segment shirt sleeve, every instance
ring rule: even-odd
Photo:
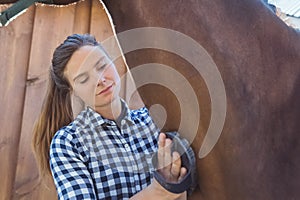
[[[82,156],[79,154],[78,144],[73,144],[71,134],[65,136],[64,134],[56,134],[52,140],[50,147],[50,167],[58,195],[59,200],[68,199],[68,200],[89,199],[97,199],[92,179],[87,167]]]

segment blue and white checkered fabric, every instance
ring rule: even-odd
[[[121,121],[121,125],[118,127],[115,121],[109,120],[102,117],[92,109],[88,108],[80,113],[72,123],[58,131],[53,138],[50,148],[50,166],[56,187],[59,199],[128,199],[135,194],[150,184],[152,176],[151,159],[153,153],[157,151],[157,141],[159,130],[153,122],[146,107],[138,110],[131,110],[124,104],[126,108],[126,115]]]

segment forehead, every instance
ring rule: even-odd
[[[105,54],[102,49],[98,46],[83,46],[74,52],[66,66],[65,73],[66,76],[70,81],[79,74],[84,72],[90,70],[98,60],[104,56],[105,56]]]

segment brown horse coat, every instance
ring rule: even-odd
[[[200,189],[194,194],[193,199],[217,200],[224,199],[232,200],[245,199],[296,199],[300,197],[300,141],[299,137],[300,125],[300,37],[299,33],[285,24],[278,18],[259,0],[216,0],[212,1],[198,0],[150,0],[123,0],[121,1],[104,1],[116,27],[117,32],[143,27],[162,27],[178,31],[194,39],[206,49],[218,67],[225,85],[227,100],[227,107],[226,120],[221,136],[212,151],[204,159],[197,159]],[[211,107],[209,95],[203,79],[187,62],[175,55],[160,50],[147,49],[131,52],[126,55],[127,61],[131,68],[146,63],[161,63],[171,66],[186,77],[190,82],[197,94],[201,111],[200,127],[197,136],[193,141],[192,146],[197,154],[201,145],[210,121]],[[168,89],[157,85],[148,85],[138,89],[146,105],[161,104],[166,108],[168,115],[164,130],[173,130],[177,128],[180,120],[180,112],[176,98]],[[190,127],[186,127],[186,133],[180,133],[186,137]],[[120,39],[121,46],[126,43]],[[134,77],[138,83],[140,77]],[[195,120],[189,123],[199,123]]]

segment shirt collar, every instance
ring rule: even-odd
[[[109,126],[115,126],[117,125],[115,121],[113,120],[107,119],[103,117],[92,108],[91,107],[87,107],[82,113],[78,115],[77,120],[78,118],[79,122],[83,120],[85,124],[89,124],[95,127],[108,125]],[[134,124],[134,119],[132,119],[131,113],[129,108],[125,101],[122,99],[121,98],[122,109],[126,110],[125,111],[124,117],[120,120],[126,120],[126,122],[130,125]]]
[[[121,100],[122,106],[124,106],[125,114],[123,120],[125,120],[129,123],[131,123],[130,125],[134,124],[134,119],[132,117],[131,112],[126,102],[122,99]]]

